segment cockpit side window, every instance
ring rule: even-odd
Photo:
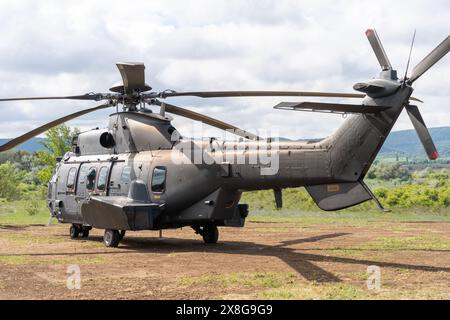
[[[120,183],[121,185],[128,184],[130,182],[131,174],[131,167],[127,166],[125,168],[124,166],[121,176]]]
[[[166,171],[167,171],[166,167],[160,166],[158,166],[154,168],[152,178],[151,188],[152,192],[157,193],[162,193],[165,191],[166,183]]]
[[[105,191],[106,187],[106,183],[108,175],[108,168],[106,167],[101,167],[99,173],[99,175],[97,183],[97,190],[100,191]]]
[[[94,189],[96,177],[96,168],[90,168],[88,173],[86,177],[86,189],[90,191],[91,191]]]

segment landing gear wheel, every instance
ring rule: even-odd
[[[91,230],[87,227],[82,227],[81,231],[80,232],[80,237],[85,238],[87,238],[89,235],[89,231]]]
[[[103,241],[106,247],[117,247],[121,239],[120,240],[120,235],[118,230],[111,230],[107,229],[104,234]]]
[[[79,227],[77,225],[73,224],[72,224],[70,228],[70,237],[71,239],[75,239],[78,238],[80,231]]]
[[[217,243],[219,237],[219,233],[218,229],[216,225],[207,225],[205,226],[204,226],[201,233],[204,241],[207,244],[213,244]]]
[[[124,237],[126,233],[126,230],[120,230],[119,235],[121,241]]]

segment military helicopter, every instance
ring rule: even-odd
[[[80,116],[105,108],[117,108],[110,116],[107,128],[88,131],[73,137],[73,150],[60,158],[48,187],[48,206],[51,213],[60,223],[70,223],[70,238],[87,237],[92,228],[104,229],[104,244],[109,247],[117,247],[127,230],[158,230],[188,226],[203,237],[204,243],[217,243],[219,234],[218,227],[243,227],[248,213],[248,206],[239,202],[243,191],[273,189],[277,207],[282,207],[282,189],[294,187],[304,187],[321,210],[340,210],[372,199],[384,209],[363,179],[401,112],[405,108],[429,158],[433,160],[439,156],[417,106],[409,103],[422,101],[411,96],[413,83],[438,61],[447,54],[450,48],[449,36],[414,67],[411,75],[407,77],[411,52],[404,77],[400,79],[392,67],[375,30],[369,29],[366,34],[381,68],[380,76],[366,82],[356,83],[353,87],[358,93],[307,92],[287,91],[243,91],[177,92],[169,90],[155,93],[145,81],[144,63],[116,63],[123,80],[110,88],[111,93],[91,93],[83,95],[0,99],[1,101],[67,99],[101,101],[105,103],[57,119],[11,140],[0,147],[0,152],[7,150],[53,127]],[[327,112],[350,115],[336,132],[321,141],[274,141],[270,138],[265,139],[227,123],[199,113],[167,103],[165,98],[191,96],[203,98],[274,96],[345,98],[363,99],[358,103],[351,104],[320,102],[281,102],[274,108],[285,110]],[[173,126],[167,113],[189,118],[225,130],[230,130],[239,137],[240,141],[196,140],[183,138]],[[279,167],[269,174],[263,174],[263,169],[270,169],[263,156],[275,156]],[[201,161],[193,161],[191,155],[200,149]],[[227,157],[220,158],[230,160],[215,161],[218,151]],[[153,112],[146,106],[159,108],[159,112]],[[263,141],[266,147],[259,147]],[[239,157],[242,161],[232,161]]]

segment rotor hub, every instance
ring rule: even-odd
[[[125,85],[124,87],[123,81],[119,81],[116,83],[109,89],[110,91],[122,94],[139,93],[145,92],[151,90],[152,88],[151,86],[146,83],[145,84],[138,87],[134,87],[132,91],[133,92],[126,92]]]

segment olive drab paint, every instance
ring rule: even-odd
[[[239,202],[243,192],[255,190],[273,189],[277,207],[282,207],[282,189],[304,186],[317,205],[324,210],[339,210],[372,199],[383,208],[363,180],[370,167],[403,109],[407,111],[430,159],[436,159],[438,154],[417,106],[409,104],[420,100],[411,96],[413,82],[450,51],[450,41],[448,37],[417,65],[409,78],[398,79],[397,73],[392,67],[375,30],[369,29],[366,34],[381,68],[380,74],[374,79],[353,85],[358,94],[320,92],[254,91],[176,92],[170,90],[146,93],[152,88],[145,82],[144,64],[140,63],[117,63],[123,81],[110,88],[113,93],[95,93],[78,96],[0,99],[2,101],[46,99],[105,100],[104,104],[68,115],[37,128],[0,146],[0,151],[7,150],[59,124],[84,114],[104,108],[116,107],[116,112],[110,115],[108,127],[81,133],[73,139],[73,149],[61,159],[49,183],[48,204],[51,214],[61,222],[72,224],[70,237],[87,236],[92,227],[105,229],[104,243],[108,246],[117,246],[127,230],[157,230],[190,226],[209,244],[218,240],[217,226],[242,227],[249,210],[248,206]],[[350,104],[307,102],[282,102],[275,107],[284,110],[330,112],[350,115],[337,131],[325,139],[318,141],[281,141],[266,139],[214,118],[160,101],[176,96],[194,96],[202,98],[252,96],[295,96],[357,98],[362,99],[359,104]],[[173,127],[168,112],[232,132],[241,138],[235,141],[220,141],[213,138],[197,140],[185,137]],[[153,113],[146,105],[161,107],[159,113]]]

